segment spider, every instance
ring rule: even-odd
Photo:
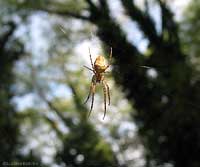
[[[91,81],[89,93],[86,100],[85,99],[84,105],[89,99],[91,95],[92,97],[92,98],[90,110],[88,116],[89,117],[93,108],[94,98],[96,86],[97,83],[99,83],[101,84],[103,88],[104,100],[104,113],[103,118],[104,120],[106,113],[107,97],[108,95],[108,105],[110,105],[110,92],[109,87],[105,79],[104,75],[109,67],[111,62],[112,54],[112,47],[110,50],[109,62],[107,65],[104,56],[99,55],[96,59],[94,63],[93,64],[92,57],[90,52],[90,48],[89,47],[89,52],[90,60],[92,68],[85,66],[84,67],[93,72],[92,80]]]

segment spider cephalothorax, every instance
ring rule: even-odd
[[[110,98],[109,87],[106,81],[105,80],[104,75],[106,71],[110,65],[111,60],[112,56],[112,49],[111,47],[110,56],[109,64],[106,64],[106,61],[103,55],[102,57],[101,55],[97,57],[94,63],[93,63],[90,51],[90,48],[89,51],[90,59],[92,68],[86,67],[88,66],[83,66],[85,67],[93,72],[94,74],[92,78],[91,84],[90,86],[90,90],[87,98],[85,102],[86,103],[89,99],[92,93],[92,99],[91,106],[89,114],[89,116],[93,108],[94,97],[96,85],[98,83],[102,84],[103,88],[104,100],[104,114],[103,118],[104,120],[106,113],[107,97],[108,95],[108,105],[110,105]]]

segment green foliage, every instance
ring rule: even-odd
[[[94,128],[95,127],[91,126],[88,122],[81,122],[74,126],[73,127],[70,132],[66,137],[64,142],[64,146],[62,150],[57,156],[58,161],[63,160],[60,162],[65,162],[66,165],[81,167],[82,166],[96,166],[94,167],[103,166],[116,166],[117,164],[116,160],[110,147],[98,134]]]
[[[182,46],[185,53],[189,54],[191,63],[195,65],[197,70],[199,70],[199,65],[200,55],[199,57],[200,50],[199,46],[200,40],[199,36],[200,32],[200,26],[199,22],[200,12],[200,5],[199,1],[196,1],[192,0],[189,5],[186,9],[184,14],[184,18],[180,25],[181,29],[180,33]]]
[[[0,38],[0,56],[1,54],[0,69],[1,73],[0,78],[0,102],[1,106],[0,111],[0,144],[2,147],[0,153],[0,162],[1,162],[6,159],[10,160],[15,156],[13,151],[16,149],[18,130],[18,126],[15,117],[14,109],[10,102],[11,99],[13,94],[10,91],[13,80],[12,70],[12,66],[16,59],[15,60],[14,50],[7,50],[5,45],[8,43],[8,39],[9,39],[15,29],[15,25],[12,23],[10,23],[10,27],[8,23],[8,31],[3,34]],[[9,154],[5,154],[6,151]],[[9,132],[11,133],[6,133]]]
[[[24,56],[24,48],[22,43],[20,39],[16,38],[15,33],[18,27],[14,20],[13,22],[12,12],[14,11],[16,12],[12,6],[6,6],[4,2],[0,1],[0,27],[1,25],[0,33],[0,147],[1,145],[0,154],[0,162],[1,166],[4,165],[11,165],[15,164],[17,166],[22,166],[19,164],[33,162],[42,165],[41,161],[36,156],[31,154],[25,155],[20,152],[20,150],[24,143],[20,141],[20,123],[18,119],[16,108],[12,103],[12,100],[15,94],[15,76],[13,72],[13,68],[15,64],[20,58]]]
[[[28,162],[32,161],[30,162],[40,163],[39,159],[32,155],[28,155],[26,156],[19,153],[19,148],[22,144],[19,140],[20,135],[19,124],[16,113],[16,111],[11,103],[12,97],[14,96],[14,92],[12,91],[14,83],[13,67],[15,62],[17,61],[20,56],[23,56],[23,48],[21,44],[19,49],[18,43],[14,43],[10,44],[11,39],[16,26],[15,24],[11,22],[5,25],[8,26],[8,31],[4,33],[3,34],[0,38],[1,47],[0,48],[1,61],[0,62],[0,69],[1,73],[0,78],[0,105],[1,103],[0,112],[0,143],[1,147],[0,154],[0,163],[6,163],[11,164],[24,162],[24,163]],[[9,45],[13,47],[8,47]]]
[[[153,20],[147,9],[145,11],[136,6],[134,2],[130,0],[121,0],[122,7],[130,20],[137,23],[139,28],[144,36],[149,42],[147,50],[141,53],[135,45],[129,41],[120,24],[111,15],[110,9],[106,0],[94,1],[87,0],[83,1],[53,1],[49,0],[43,1],[26,1],[20,2],[11,0],[7,2],[29,15],[29,8],[32,12],[43,11],[56,14],[58,16],[65,16],[67,22],[70,17],[78,18],[91,23],[95,25],[98,36],[107,50],[112,45],[114,62],[113,72],[116,83],[121,86],[126,95],[126,97],[133,105],[137,109],[137,113],[133,111],[132,117],[138,126],[138,132],[145,149],[146,166],[150,167],[171,165],[177,167],[196,167],[200,166],[198,154],[200,151],[199,143],[200,139],[199,130],[200,123],[199,104],[200,98],[199,77],[199,73],[190,62],[193,57],[197,58],[199,54],[199,35],[198,21],[199,17],[199,3],[195,2],[189,9],[191,12],[185,22],[182,33],[181,38],[179,38],[177,24],[173,19],[173,15],[168,6],[164,1],[159,0],[154,2],[160,7],[162,24],[159,34]],[[60,48],[55,46],[61,43],[63,46],[62,39],[58,42],[50,41],[53,46],[49,53],[51,57],[44,66],[32,66],[32,73],[30,79],[33,84],[30,88],[34,89],[43,101],[48,106],[48,111],[55,112],[69,132],[65,134],[60,131],[55,120],[47,119],[47,121],[59,135],[62,142],[63,146],[56,156],[58,162],[73,166],[109,166],[118,165],[116,157],[111,148],[99,134],[91,123],[87,119],[87,107],[82,104],[83,95],[86,91],[81,84],[88,86],[84,79],[85,75],[74,63],[69,65],[70,55],[75,55],[72,50],[78,42],[71,35],[77,33],[70,22],[68,22],[67,41],[67,54],[64,54]],[[4,72],[7,76],[2,76],[2,83],[6,83],[0,93],[0,99],[8,111],[14,109],[9,105],[10,97],[9,91],[12,83],[12,72],[11,71],[14,61],[7,60],[4,55]],[[63,84],[70,89],[71,95],[66,101],[71,103],[64,104],[65,100],[57,98],[52,98],[48,99],[47,95],[51,94],[49,83],[44,81],[52,81],[58,85]],[[150,69],[143,69],[138,67],[141,66],[148,66],[154,68],[157,75],[153,77],[149,76]],[[51,76],[56,77],[49,72],[56,71],[62,75],[59,81],[55,79],[46,80]],[[112,133],[117,139],[119,137],[114,126]],[[47,75],[40,75],[44,70]],[[185,53],[193,55],[187,57]],[[123,148],[128,148],[125,143]],[[83,34],[88,31],[82,30]],[[67,69],[65,66],[67,61]],[[7,122],[2,120],[3,123]]]

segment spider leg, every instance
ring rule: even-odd
[[[105,85],[104,81],[102,81],[103,88],[104,100],[104,113],[103,120],[105,118],[106,112],[106,99],[107,101],[106,97],[107,98],[106,94],[107,96],[107,92],[106,83]]]
[[[111,46],[110,50],[109,63],[110,64],[111,64],[112,56],[112,48]]]
[[[94,98],[95,93],[96,83],[94,82],[92,82],[92,99],[91,106],[88,116],[89,117],[93,108]]]
[[[91,82],[89,93],[84,103],[85,104],[86,104],[90,97],[92,88],[92,84]]]
[[[89,99],[93,88],[94,77],[93,75],[92,80],[90,86],[89,94],[88,95],[84,103],[85,105]]]
[[[92,59],[91,52],[90,51],[90,47],[89,49],[89,54],[92,67],[92,69],[94,69],[94,65]]]
[[[106,84],[108,98],[108,105],[110,105],[110,90],[108,85],[106,81],[104,79],[105,86]]]
[[[112,48],[111,46],[110,50],[109,63],[106,68],[106,69],[109,68],[110,64],[111,66],[112,54]]]
[[[85,68],[93,72],[94,72],[94,70],[84,65]]]

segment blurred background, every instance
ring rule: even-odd
[[[77,167],[200,167],[200,68],[200,1],[192,0],[98,0],[0,0],[0,147],[0,166],[6,166]],[[87,115],[90,109],[91,101],[84,105],[84,101],[89,93],[90,82],[93,74],[82,66],[91,66],[89,56],[88,48],[90,48],[93,62],[99,53],[109,59],[110,46],[113,50],[112,65],[105,77],[110,87],[111,103],[108,107],[106,116],[103,121],[104,108],[102,87],[98,84],[95,96],[93,111],[88,119]]]

